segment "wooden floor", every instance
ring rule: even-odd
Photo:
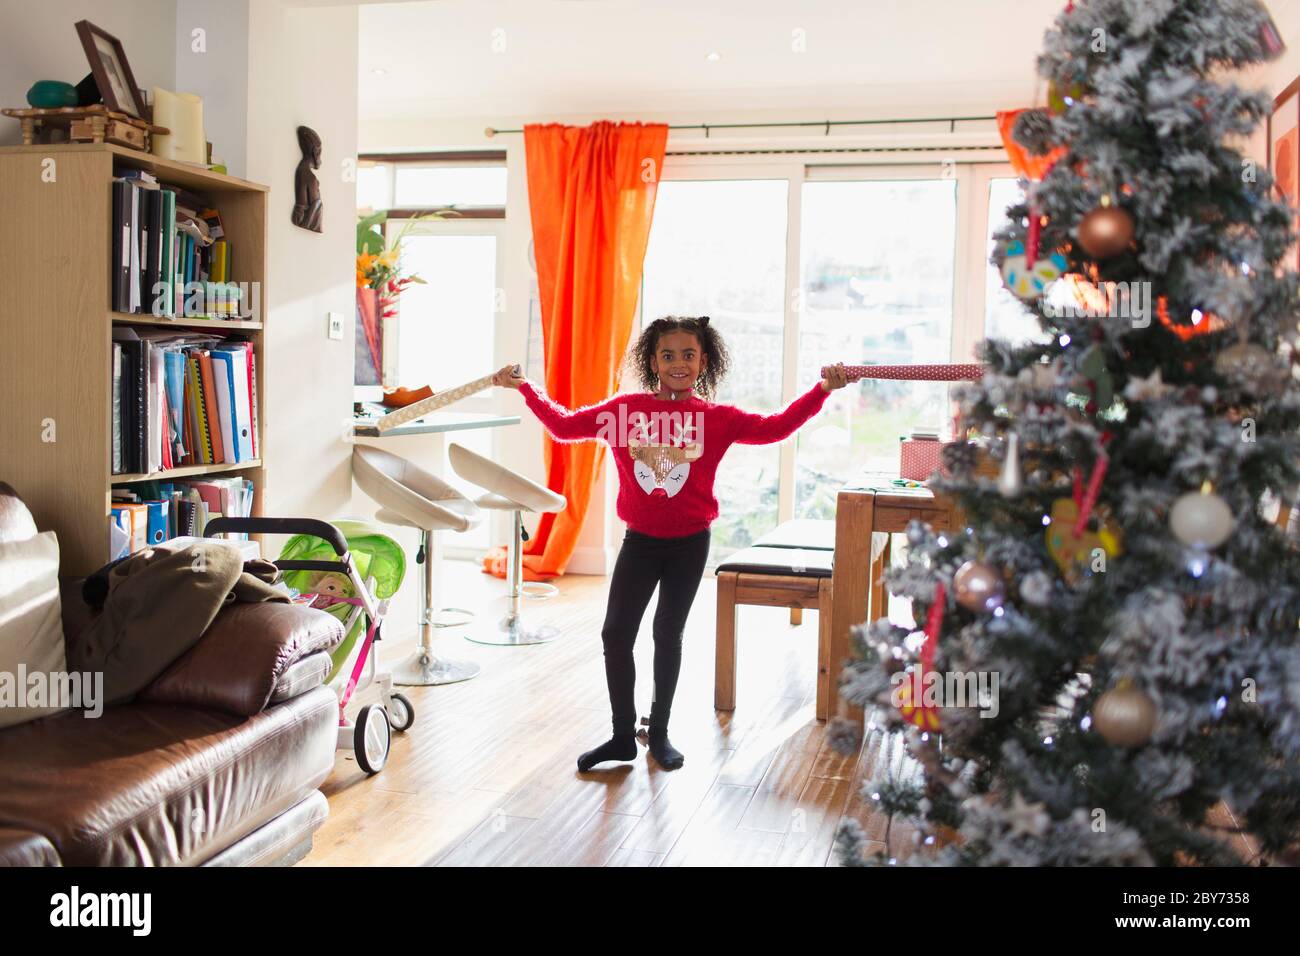
[[[561,596],[527,606],[531,621],[555,623],[565,633],[555,643],[512,648],[477,645],[462,638],[468,627],[448,628],[436,643],[440,655],[480,662],[483,674],[469,682],[432,688],[406,688],[418,714],[412,730],[396,736],[387,768],[367,778],[349,752],[339,751],[334,772],[323,786],[331,813],[315,837],[314,851],[299,865],[586,865],[599,866],[722,865],[838,866],[832,838],[842,819],[856,818],[872,840],[884,840],[885,821],[859,795],[859,782],[881,761],[904,768],[901,739],[874,732],[855,756],[838,755],[824,741],[825,726],[814,719],[817,614],[807,610],[801,626],[791,627],[783,609],[741,608],[737,709],[727,714],[712,710],[715,578],[706,576],[687,624],[682,671],[669,733],[687,760],[679,771],[661,771],[642,747],[636,761],[578,774],[576,755],[608,738],[610,727],[600,634],[607,578],[571,575],[560,580]],[[490,626],[500,616],[503,585],[466,562],[448,561],[443,586],[455,604],[477,610],[476,626]],[[636,649],[638,713],[649,713],[653,643],[649,628],[652,604]],[[381,660],[392,663],[414,644],[412,636],[381,643]],[[895,827],[890,841],[896,851],[911,838]],[[400,637],[405,622],[392,622]]]

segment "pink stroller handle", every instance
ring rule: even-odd
[[[359,681],[360,675],[367,659],[373,641],[376,628],[374,621],[370,620],[368,624],[365,638],[361,649],[356,658],[352,671],[340,697],[340,725],[345,724],[344,711],[349,700]],[[305,594],[300,597],[313,597],[312,607],[323,608],[338,604],[347,604],[355,606],[364,606],[364,602],[358,598],[347,598],[322,594]]]

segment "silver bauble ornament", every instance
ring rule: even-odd
[[[1181,543],[1190,547],[1206,549],[1216,548],[1230,537],[1235,526],[1235,519],[1231,510],[1224,500],[1213,492],[1202,491],[1186,493],[1177,500],[1171,510],[1169,521],[1172,532]]]
[[[1268,350],[1256,344],[1243,341],[1223,349],[1215,358],[1215,371],[1248,393],[1261,396],[1275,395],[1284,388],[1288,377],[1288,371]]]
[[[1026,574],[1019,584],[1020,597],[1028,604],[1035,607],[1046,607],[1050,601],[1052,593],[1052,578],[1042,570],[1035,570]]]
[[[957,570],[953,580],[953,586],[956,599],[963,607],[975,612],[991,611],[1002,605],[1004,598],[1004,586],[1000,573],[992,566],[976,561],[967,561]]]
[[[1142,746],[1149,741],[1156,725],[1157,715],[1156,703],[1145,692],[1129,683],[1123,682],[1101,695],[1094,704],[1092,712],[1092,726],[1109,742],[1117,746],[1132,748]]]

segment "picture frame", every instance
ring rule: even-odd
[[[1267,123],[1268,168],[1274,179],[1274,195],[1293,207],[1300,207],[1300,77],[1296,77],[1281,93],[1274,98],[1273,108]],[[1300,269],[1300,243],[1288,255],[1293,267]],[[1294,222],[1300,224],[1300,216]]]
[[[105,106],[112,110],[143,120],[148,120],[146,105],[136,82],[120,40],[85,19],[74,24]]]

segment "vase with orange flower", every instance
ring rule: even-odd
[[[388,214],[383,211],[362,216],[358,219],[356,267],[358,342],[357,384],[375,384],[392,385],[391,375],[385,373],[385,331],[393,328],[397,317],[399,298],[411,284],[425,284],[418,275],[404,274],[402,260],[402,241],[415,219],[410,220],[389,246],[382,230]]]

